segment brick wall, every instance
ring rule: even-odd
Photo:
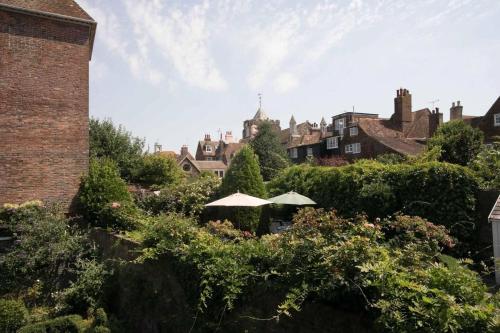
[[[46,201],[62,201],[69,204],[77,192],[81,175],[88,170],[88,76],[89,54],[89,27],[73,23],[60,22],[54,20],[0,10],[0,205],[4,203],[20,203],[28,200],[39,199]]]

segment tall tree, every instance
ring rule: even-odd
[[[178,183],[183,179],[185,175],[178,165],[176,159],[170,156],[164,156],[153,154],[146,154],[142,161],[142,167],[139,173],[138,180],[141,184],[149,186],[156,186],[161,187],[167,185],[173,185]]]
[[[257,135],[250,143],[250,144],[259,159],[260,168],[262,176],[265,181],[268,181],[275,177],[281,170],[289,166],[289,160],[286,151],[282,145],[277,132],[273,128],[271,123],[267,121],[260,123]]]
[[[100,120],[92,118],[90,121],[90,156],[96,158],[108,158],[116,162],[122,177],[130,181],[136,178],[140,169],[142,160],[145,140],[135,137],[122,126],[115,126],[110,119]]]
[[[469,164],[476,156],[479,152],[481,148],[483,140],[483,133],[478,129],[474,128],[460,120],[453,120],[439,127],[434,136],[429,140],[427,145],[429,150],[435,148],[439,148],[441,151],[441,155],[440,160],[446,162],[463,165],[464,166]]]
[[[222,182],[220,189],[221,196],[226,196],[234,193],[238,191],[245,194],[262,198],[266,197],[266,192],[256,155],[250,147],[246,146],[239,151],[233,159],[229,168]],[[261,208],[248,208],[234,208],[229,217],[235,225],[243,230],[256,231],[260,218],[261,212]]]

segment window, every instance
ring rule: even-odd
[[[329,137],[331,138],[327,138],[326,145],[327,143],[327,149],[331,149],[338,148],[338,138],[340,137]]]
[[[339,118],[341,119],[336,119],[334,123],[335,125],[335,130],[340,132],[341,134],[343,133],[343,129],[346,127],[346,123],[345,118]]]
[[[345,146],[345,153],[348,154],[358,154],[361,152],[361,148],[360,143],[355,143],[353,144],[349,144]]]
[[[187,172],[191,171],[191,165],[187,163],[183,165],[183,170]]]
[[[494,114],[494,126],[500,126],[500,113],[496,114]]]
[[[358,134],[358,127],[351,127],[349,130],[350,136],[357,136]]]
[[[206,157],[206,161],[212,161],[215,160],[211,157]]]
[[[297,158],[298,156],[297,148],[292,148],[290,151],[290,157],[293,158]]]
[[[215,170],[214,173],[215,175],[221,178],[223,178],[224,174],[224,171],[222,170]]]
[[[207,152],[212,152],[212,146],[210,145],[205,145],[204,147],[204,151]]]
[[[307,155],[308,157],[312,157],[313,155],[313,151],[312,147],[308,147],[307,150]]]

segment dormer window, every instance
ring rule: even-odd
[[[496,114],[494,114],[494,126],[500,126],[500,113]]]
[[[343,130],[346,126],[346,118],[339,118],[341,119],[336,119],[334,123],[335,129],[335,130],[340,132],[341,136],[343,132]]]
[[[204,145],[204,151],[207,152],[212,152],[212,146],[210,145]]]

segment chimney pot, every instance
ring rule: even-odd
[[[455,102],[452,102],[452,107],[455,107]]]
[[[460,101],[457,101],[457,106],[460,106]]]

